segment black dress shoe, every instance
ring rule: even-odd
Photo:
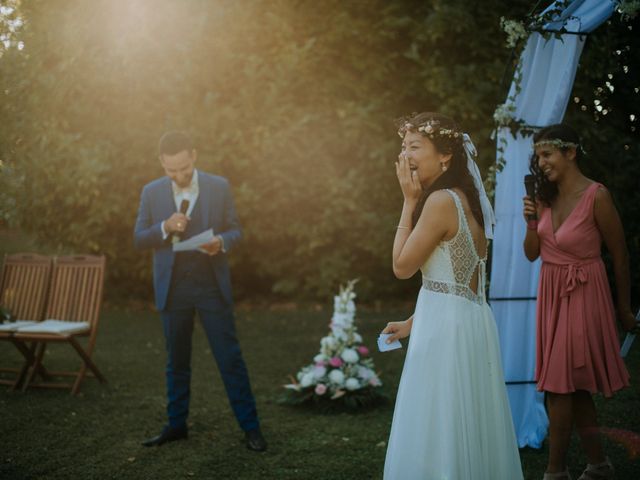
[[[162,431],[159,435],[142,442],[142,445],[146,447],[159,446],[163,445],[164,443],[183,439],[187,439],[188,435],[188,429],[186,426],[177,428],[174,428],[169,426],[165,426]]]
[[[262,452],[267,449],[267,444],[259,428],[258,428],[245,432],[245,436],[246,444],[247,448],[253,451]]]

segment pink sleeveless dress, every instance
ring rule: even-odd
[[[608,398],[617,390],[629,385],[629,375],[619,354],[620,348],[612,299],[605,268],[601,256],[602,237],[595,222],[594,211],[595,195],[601,184],[595,183],[588,187],[572,212],[554,233],[550,208],[543,209],[538,226],[542,264],[539,281],[537,308],[537,340],[536,377],[538,390],[562,394],[582,390],[593,393],[600,392]]]

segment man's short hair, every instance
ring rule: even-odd
[[[194,148],[192,140],[186,133],[178,131],[169,131],[162,135],[158,147],[158,153],[160,157],[163,155],[174,155],[183,151],[191,152]]]

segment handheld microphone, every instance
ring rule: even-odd
[[[183,199],[180,205],[180,213],[186,215],[187,212],[189,208],[190,203],[188,199]],[[181,241],[184,232],[174,232],[172,238],[172,242],[175,243]]]
[[[535,176],[530,174],[524,176],[524,184],[527,196],[531,198],[531,200],[535,201]],[[529,229],[537,229],[537,214],[531,214],[527,215],[528,225]]]

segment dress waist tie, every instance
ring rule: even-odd
[[[568,326],[567,326],[571,340],[572,355],[573,365],[577,368],[583,367],[586,363],[587,340],[584,295],[575,295],[582,290],[580,287],[589,282],[589,276],[585,267],[590,264],[595,263],[599,259],[595,259],[564,265],[556,265],[562,268],[564,278],[560,298],[561,303],[560,307],[562,316],[570,321]],[[570,306],[572,313],[569,317],[569,310]]]

